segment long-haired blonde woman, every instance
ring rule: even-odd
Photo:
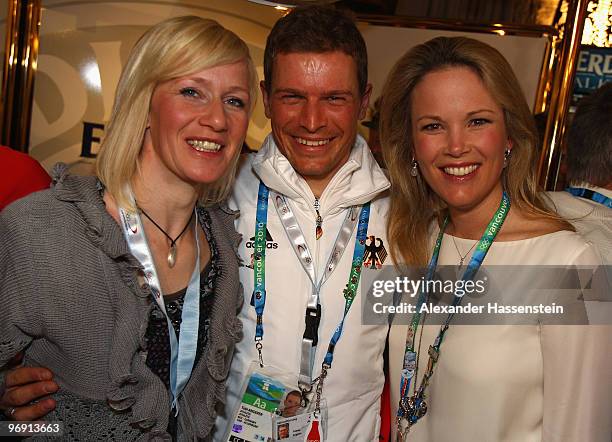
[[[435,270],[439,265],[457,265],[464,279],[476,278],[481,265],[551,265],[555,266],[598,265],[599,257],[565,220],[548,210],[535,184],[536,136],[532,117],[510,65],[497,50],[473,39],[439,37],[412,48],[395,64],[384,89],[381,117],[381,141],[393,188],[388,230],[394,261]],[[393,433],[414,441],[539,441],[610,440],[610,335],[603,328],[560,325],[455,325],[451,315],[437,325],[423,325],[424,316],[412,316],[406,325],[392,327],[390,342],[392,405],[399,421]],[[510,281],[514,289],[501,294],[516,293],[516,286],[529,287],[524,274],[515,274]]]
[[[97,164],[98,177],[76,177],[56,169],[55,187],[11,205],[0,218],[0,367],[22,349],[26,367],[48,367],[60,389],[45,401],[54,410],[44,418],[49,422],[60,421],[65,425],[62,440],[201,440],[208,436],[214,422],[216,404],[224,398],[224,382],[240,327],[236,314],[242,299],[235,248],[239,239],[233,228],[234,214],[218,205],[228,193],[256,95],[256,73],[245,42],[214,21],[195,17],[176,17],[149,29],[134,47],[120,79],[111,116]],[[2,407],[8,418],[24,419],[28,407]]]

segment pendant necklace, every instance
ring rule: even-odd
[[[451,237],[460,259],[459,267],[461,268],[463,265],[465,260],[470,253],[478,242],[479,241],[475,241],[473,245],[470,248],[465,255],[462,255],[459,249],[454,236],[451,235]]]
[[[152,222],[154,226],[158,228],[167,238],[170,242],[170,248],[167,257],[167,262],[169,267],[173,268],[176,262],[177,248],[176,243],[180,237],[184,234],[190,224],[193,217],[193,211],[185,226],[176,238],[173,239],[169,234],[144,211],[141,207],[137,206],[138,210],[150,221]]]

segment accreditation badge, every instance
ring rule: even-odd
[[[319,411],[314,412],[314,403],[311,401],[309,408],[300,408],[293,414],[288,414],[280,410],[272,420],[274,441],[285,442],[322,442],[326,441],[327,429],[327,408],[324,400],[321,402]]]
[[[241,400],[232,413],[232,419],[226,432],[225,442],[270,442],[274,440],[273,417],[278,413],[290,415],[294,415],[300,412],[301,394],[295,383],[296,376],[271,366],[261,367],[258,361],[253,361],[250,366],[240,394]]]

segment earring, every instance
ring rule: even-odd
[[[510,158],[511,154],[511,150],[509,148],[506,148],[505,152],[504,150],[504,159],[503,166],[505,169],[509,163]]]
[[[414,158],[413,160],[411,169],[410,174],[413,177],[417,177],[419,173],[418,170],[418,164],[416,160]]]

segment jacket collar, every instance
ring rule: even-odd
[[[374,160],[366,141],[358,134],[349,158],[332,179],[320,197],[321,213],[333,213],[352,206],[367,203],[391,186],[385,174]],[[268,135],[253,162],[253,169],[257,176],[272,190],[293,200],[306,203],[310,206],[314,205],[315,198],[310,188],[304,179],[293,168],[289,161],[280,151],[274,140],[273,135]]]

